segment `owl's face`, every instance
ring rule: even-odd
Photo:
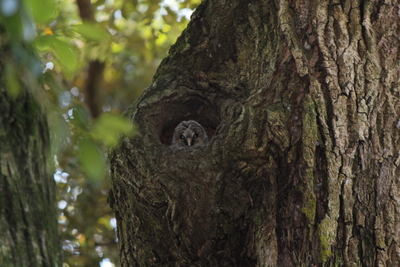
[[[195,121],[191,120],[187,121],[182,121],[175,129],[172,142],[173,146],[185,147],[204,146],[208,143],[208,137],[205,131],[201,125]]]

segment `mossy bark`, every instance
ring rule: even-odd
[[[33,96],[32,92],[39,91],[32,88],[28,90],[26,86],[35,86],[34,83],[28,85],[18,80],[20,88],[19,93],[13,95],[11,89],[7,87],[7,75],[5,71],[6,65],[21,66],[18,71],[25,78],[33,76],[25,72],[24,67],[17,62],[12,50],[6,42],[6,38],[3,33],[0,37],[3,41],[0,51],[0,195],[0,266],[10,267],[15,266],[44,266],[48,267],[61,266],[61,244],[58,233],[55,188],[55,183],[53,177],[47,170],[47,160],[49,144],[49,132],[46,116],[37,100]],[[20,53],[23,48],[18,46]],[[29,52],[23,55],[28,56]]]
[[[283,1],[205,0],[194,13],[190,23],[159,68],[153,83],[127,113],[137,124],[141,134],[132,139],[123,139],[119,148],[111,152],[112,188],[109,200],[117,216],[121,265],[127,266],[399,266],[399,230],[400,121],[399,52],[400,21],[397,4],[367,1]],[[206,128],[211,139],[208,147],[176,151],[168,147],[174,128],[181,120],[196,119]]]

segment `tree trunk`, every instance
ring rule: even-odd
[[[2,43],[0,49],[0,199],[0,266],[10,267],[15,266],[22,267],[29,266],[33,267],[40,266],[54,267],[62,265],[61,258],[61,243],[58,236],[56,203],[54,179],[47,170],[47,159],[49,144],[49,132],[45,113],[32,95],[32,91],[38,94],[43,93],[33,87],[37,85],[32,79],[29,91],[21,81],[15,80],[14,87],[20,87],[19,95],[12,98],[11,89],[7,87],[6,79],[16,79],[5,71],[8,66],[14,66],[21,78],[26,80],[33,77],[32,63],[31,54],[21,45],[15,45],[12,50],[6,43],[7,37],[1,32]]]
[[[160,66],[153,83],[127,113],[137,123],[140,133],[133,139],[123,139],[119,148],[111,152],[112,189],[109,200],[117,216],[121,265],[126,266],[400,266],[399,166],[400,162],[400,89],[399,85],[400,65],[400,21],[397,3],[378,1],[289,1],[205,0],[196,10],[189,25]],[[211,139],[208,146],[177,151],[169,147],[173,130],[181,120],[195,119],[205,127]]]

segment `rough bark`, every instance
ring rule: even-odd
[[[27,90],[21,81],[21,91],[17,97],[11,97],[8,90],[5,86],[5,64],[11,64],[15,66],[20,66],[15,61],[13,52],[6,43],[7,38],[2,33],[1,37],[3,42],[0,48],[0,193],[0,266],[42,266],[53,267],[62,265],[61,256],[61,243],[58,235],[55,184],[53,177],[47,170],[47,157],[49,145],[49,133],[46,116],[41,107],[31,93],[36,89]],[[18,47],[20,55],[28,56],[27,52],[22,53],[23,47]],[[20,74],[24,74],[24,78],[29,76],[21,70]],[[35,82],[29,85],[35,87]],[[21,60],[29,61],[26,57]]]
[[[399,266],[399,226],[400,124],[399,49],[400,23],[398,1],[285,1],[205,0],[196,10],[189,25],[160,66],[153,83],[127,113],[137,124],[141,134],[132,139],[123,139],[119,148],[111,152],[112,188],[109,200],[117,216],[121,265],[127,266]],[[175,151],[168,147],[174,128],[181,120],[195,119],[207,128],[211,140],[208,147]]]

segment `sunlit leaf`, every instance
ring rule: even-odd
[[[78,52],[77,52],[76,48],[68,43],[55,38],[54,39],[52,45],[53,50],[57,59],[63,66],[67,72],[73,72],[77,69],[79,60]]]
[[[78,51],[75,46],[54,36],[46,35],[47,36],[42,36],[35,39],[34,43],[39,49],[43,49],[50,48],[59,63],[63,66],[64,70],[68,73],[72,73],[77,70],[79,63],[79,56]]]
[[[53,20],[57,13],[56,4],[56,0],[26,0],[28,5],[31,9],[34,20],[45,25]]]
[[[164,44],[167,40],[167,35],[163,33],[161,33],[158,36],[157,40],[156,38],[156,45],[160,46]]]
[[[82,138],[79,142],[79,157],[80,165],[82,169],[86,174],[90,178],[94,180],[99,180],[103,178],[106,172],[106,168],[105,157],[103,153],[99,147],[91,140],[87,138]]]
[[[123,48],[122,45],[113,42],[111,45],[111,49],[113,53],[117,53],[121,51],[122,51]]]
[[[95,45],[87,45],[85,48],[86,55],[88,59],[93,60],[98,60],[102,62],[105,62],[109,57],[111,53],[110,44],[109,42],[103,42]]]
[[[165,33],[169,32],[171,30],[171,26],[167,24],[164,24],[162,27],[162,31]]]
[[[80,34],[86,39],[91,41],[100,42],[110,37],[110,36],[109,32],[105,29],[94,23],[89,22],[85,22],[82,24],[73,26],[73,29]]]
[[[113,229],[111,225],[110,224],[110,218],[106,217],[100,217],[98,221],[99,224],[103,225],[106,229],[111,230]]]
[[[113,115],[108,113],[104,113],[96,122],[93,127],[92,136],[96,139],[103,142],[108,146],[116,146],[121,135],[132,135],[134,131],[133,124],[126,119],[119,116]]]

